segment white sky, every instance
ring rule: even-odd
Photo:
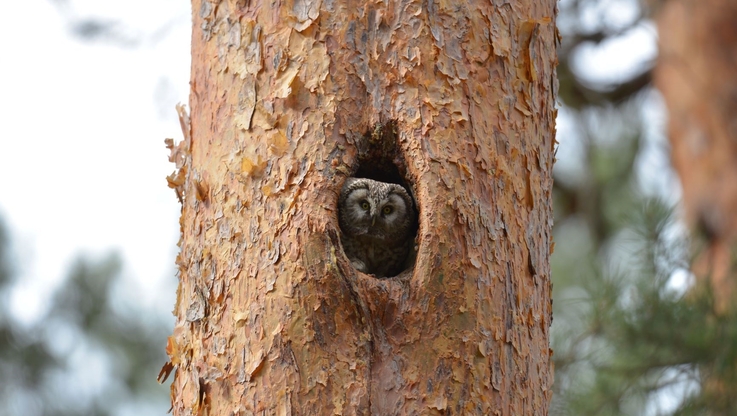
[[[0,26],[0,127],[0,214],[10,229],[22,284],[12,297],[13,308],[27,321],[38,317],[48,296],[65,275],[72,260],[81,252],[97,255],[116,249],[123,255],[126,276],[149,305],[162,303],[163,310],[172,310],[174,299],[174,260],[177,250],[179,206],[173,191],[166,186],[165,176],[173,171],[164,144],[165,137],[182,138],[174,107],[177,102],[187,103],[190,61],[189,54],[190,22],[188,1],[71,1],[73,15],[114,19],[140,33],[152,33],[172,21],[165,34],[131,49],[104,42],[86,42],[70,36],[66,16],[49,0],[8,1],[2,12],[7,17]]]

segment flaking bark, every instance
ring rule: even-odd
[[[547,415],[552,383],[551,352],[548,346],[551,312],[549,256],[551,252],[551,198],[556,86],[555,1],[361,1],[213,2],[194,0],[193,9],[191,123],[184,123],[186,140],[174,150],[179,170],[169,181],[183,195],[181,252],[178,258],[180,283],[175,311],[177,321],[168,349],[176,373],[172,388],[174,415],[302,414],[307,415],[426,415],[430,414]],[[420,218],[415,263],[397,277],[380,280],[354,270],[340,247],[336,203],[343,180],[359,171],[380,175],[384,164],[392,165],[413,192]]]

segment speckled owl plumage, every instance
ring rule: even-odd
[[[380,277],[393,276],[401,272],[410,249],[414,243],[415,219],[416,215],[412,198],[402,186],[363,178],[348,178],[341,191],[339,199],[339,223],[341,230],[341,239],[345,253],[357,270]]]

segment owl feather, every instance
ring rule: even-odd
[[[339,199],[339,223],[341,230],[341,239],[345,253],[356,269],[362,272],[380,277],[393,276],[401,272],[408,254],[414,242],[414,236],[416,217],[413,200],[405,188],[397,184],[381,182],[365,178],[348,178],[341,191]]]

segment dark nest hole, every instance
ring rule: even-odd
[[[411,230],[410,248],[401,270],[388,276],[381,277],[392,277],[405,274],[408,270],[413,270],[417,252],[417,234],[419,227],[419,209],[413,183],[407,179],[407,166],[404,156],[397,146],[397,132],[396,123],[391,122],[384,124],[377,124],[369,131],[358,139],[356,144],[358,152],[357,163],[353,177],[372,179],[378,181],[397,184],[406,189],[413,201],[414,219]]]
[[[406,178],[407,169],[404,157],[397,147],[397,134],[396,123],[392,122],[383,125],[378,124],[370,131],[365,134],[358,143],[358,165],[353,177],[367,178],[383,182],[399,184],[409,191],[413,198],[417,210],[416,198],[414,196],[414,188]]]

